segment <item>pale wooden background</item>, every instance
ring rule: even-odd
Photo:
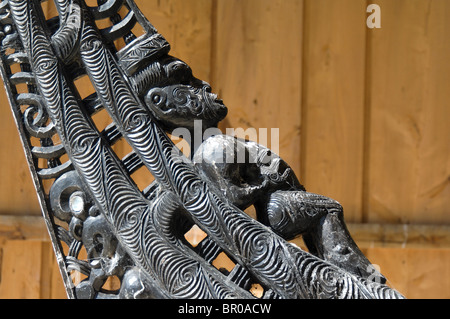
[[[229,115],[220,128],[280,128],[280,155],[288,161],[309,191],[326,195],[340,201],[345,210],[345,217],[357,242],[373,263],[378,264],[391,285],[410,298],[450,298],[450,138],[450,19],[450,0],[138,0],[138,6],[172,45],[172,54],[186,61],[193,69],[196,76],[209,82],[229,107]],[[65,293],[41,216],[39,207],[12,116],[2,88],[0,115],[2,119],[0,147],[0,298],[65,298]],[[366,28],[366,8],[372,2],[381,6],[381,29]]]

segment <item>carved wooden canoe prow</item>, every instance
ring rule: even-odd
[[[201,121],[201,131],[214,127],[227,115],[227,108],[207,83],[195,78],[188,64],[170,55],[170,44],[142,14],[132,0],[103,0],[93,7],[80,0],[54,0],[59,15],[46,20],[40,0],[5,0],[0,2],[1,73],[25,152],[68,296],[72,298],[392,298],[404,298],[401,294],[386,285],[386,279],[378,273],[357,247],[345,225],[342,206],[332,199],[306,191],[288,164],[266,147],[225,135],[212,136],[201,143],[190,158],[183,155],[167,135],[178,127],[193,132],[196,121]],[[143,189],[139,189],[132,175],[143,168],[155,178]],[[83,98],[74,82],[86,78],[95,92]],[[105,128],[97,128],[93,117],[105,109],[112,123]],[[189,242],[185,235],[194,227],[201,229],[205,235],[199,243]],[[124,157],[116,153],[114,145],[120,141],[127,144],[133,150]],[[216,267],[215,259],[224,254],[234,265],[229,269]],[[302,235],[309,251],[303,250],[288,241]],[[118,278],[118,288],[112,292],[104,287],[109,278]],[[253,205],[256,209],[256,219],[247,215],[244,210]],[[111,26],[100,28],[98,21],[110,18]],[[143,31],[142,35],[132,33],[138,23]],[[116,47],[118,40],[124,43],[123,47]],[[254,286],[260,287],[260,292],[255,294]]]

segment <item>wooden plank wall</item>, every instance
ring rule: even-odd
[[[346,219],[356,240],[373,263],[378,264],[393,286],[410,298],[450,298],[450,212],[450,103],[450,61],[449,21],[450,1],[444,0],[137,0],[137,4],[172,45],[172,54],[188,62],[197,77],[209,82],[229,107],[229,117],[221,124],[221,128],[279,128],[280,141],[279,152],[294,169],[308,190],[337,199],[344,206]],[[0,298],[65,298],[65,293],[40,216],[39,207],[14,123],[2,89],[0,115],[2,119],[0,147],[3,151],[0,159]],[[381,6],[381,29],[369,29],[366,25],[366,8],[371,2]]]

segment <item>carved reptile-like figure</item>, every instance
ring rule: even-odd
[[[269,150],[255,143],[221,135],[207,139],[190,159],[186,158],[166,134],[178,126],[192,130],[194,120],[202,120],[203,129],[216,126],[226,115],[227,109],[206,83],[195,78],[185,63],[169,55],[170,46],[143,15],[132,0],[101,0],[93,7],[80,0],[54,0],[59,15],[48,20],[43,13],[40,0],[5,0],[0,2],[1,71],[8,97],[24,147],[41,206],[68,295],[72,298],[256,298],[251,288],[257,283],[263,290],[262,298],[404,298],[401,294],[385,285],[383,276],[369,271],[370,263],[359,250],[345,227],[342,208],[335,200],[306,192],[287,164]],[[148,170],[156,180],[145,189],[140,191],[131,175],[141,168]],[[219,161],[229,150],[253,154],[254,160],[243,163]],[[190,244],[184,236],[195,224],[208,235],[197,245]],[[74,82],[83,77],[88,78],[95,92],[83,99]],[[215,268],[213,261],[223,252],[236,264],[230,271]],[[98,129],[91,117],[105,109],[112,123],[104,129]],[[112,147],[120,141],[127,143],[133,150],[121,159]],[[303,234],[309,253],[286,241]],[[118,277],[121,285],[114,291],[106,289],[105,284],[110,277]],[[257,221],[242,211],[250,205],[257,207]],[[111,27],[101,28],[96,22],[110,18]],[[140,37],[133,33],[137,23],[145,31]],[[125,42],[124,48],[116,48],[118,38]]]

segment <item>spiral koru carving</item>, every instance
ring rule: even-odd
[[[345,226],[342,205],[331,199],[307,192],[287,163],[263,146],[224,135],[214,136],[204,141],[190,158],[185,157],[166,134],[179,127],[192,131],[196,120],[202,120],[202,130],[216,126],[226,115],[227,109],[207,83],[195,78],[187,64],[169,55],[170,46],[143,15],[132,0],[99,0],[96,6],[89,6],[82,0],[54,0],[59,15],[46,20],[39,0],[2,0],[0,4],[1,73],[22,140],[68,296],[72,298],[403,298],[401,294],[387,286],[381,273],[373,273],[371,265],[355,244]],[[142,191],[131,176],[139,169],[147,170],[155,179]],[[73,82],[83,77],[89,80],[96,92],[83,98]],[[105,109],[112,123],[104,129],[97,129],[92,116]],[[112,148],[119,140],[131,146],[131,153],[122,158]],[[186,234],[193,228],[201,229],[205,236],[196,244],[188,240]],[[230,269],[216,266],[215,259],[223,254],[235,265]],[[248,162],[229,161],[229,152],[245,152]],[[309,251],[303,250],[287,241],[302,235]],[[253,204],[256,209],[256,219],[247,215],[244,210]],[[99,27],[98,20],[111,20],[110,27]],[[144,30],[142,35],[133,33],[136,23]],[[116,46],[120,38],[124,47]]]

